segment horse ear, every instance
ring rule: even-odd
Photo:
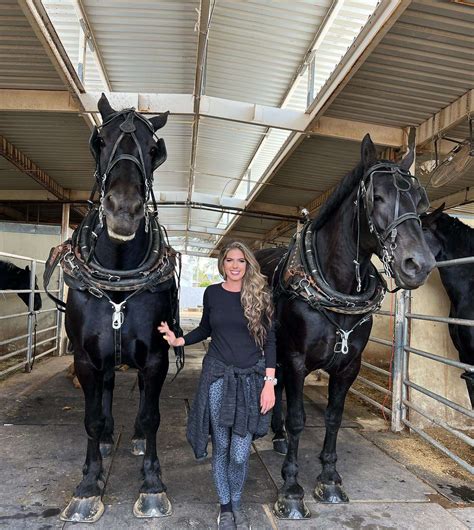
[[[29,273],[30,271],[29,266],[26,266],[25,269],[25,271]]]
[[[423,228],[435,228],[435,224],[438,219],[441,215],[442,214],[445,207],[445,203],[443,202],[439,207],[432,212],[431,213],[420,216],[422,223]]]
[[[377,160],[377,155],[375,146],[371,139],[370,134],[367,133],[364,137],[361,144],[361,160],[363,164],[366,168],[371,166],[375,164]]]
[[[111,106],[107,98],[103,92],[98,102],[98,110],[100,111],[103,121],[104,121],[112,114],[116,112]]]
[[[157,116],[153,117],[149,119],[153,126],[155,131],[159,130],[161,128],[165,125],[166,125],[169,114],[169,110]]]
[[[408,152],[399,164],[402,169],[406,171],[410,171],[409,170],[413,164],[415,153],[414,149],[410,148]]]

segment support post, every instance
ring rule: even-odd
[[[403,403],[404,387],[403,380],[405,376],[406,364],[405,358],[406,356],[405,348],[407,335],[406,330],[407,325],[406,312],[406,290],[401,290],[396,294],[395,313],[394,348],[394,356],[392,364],[392,413],[391,430],[395,432],[403,430],[404,426],[402,419],[405,415],[405,407]]]
[[[58,355],[61,356],[66,354],[67,350],[67,338],[64,320],[64,313],[58,310],[57,313],[57,339]],[[65,241],[69,236],[70,204],[63,204],[62,209],[61,240],[61,242]],[[59,270],[59,279],[58,283],[59,289],[59,297],[62,301],[67,299],[68,289],[64,282],[62,267]]]
[[[30,289],[28,306],[27,329],[27,355],[25,367],[25,372],[29,373],[31,370],[32,361],[33,357],[33,350],[35,346],[34,341],[34,321],[36,320],[36,316],[34,310],[35,283],[36,271],[36,260],[31,260],[30,275]]]

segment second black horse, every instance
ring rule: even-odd
[[[399,164],[377,159],[375,147],[367,134],[361,145],[361,160],[355,169],[344,178],[315,219],[307,223],[288,249],[266,249],[256,253],[264,274],[273,281],[276,308],[278,360],[287,398],[286,428],[288,437],[288,448],[282,469],[283,485],[274,509],[278,517],[295,519],[309,517],[310,513],[304,502],[304,490],[298,482],[298,444],[305,422],[303,391],[305,376],[317,369],[324,369],[329,375],[328,404],[325,416],[326,435],[320,456],[322,471],[318,478],[314,494],[318,501],[332,503],[349,501],[342,487],[342,480],[336,468],[336,440],[341,423],[346,395],[360,369],[362,352],[368,340],[372,324],[372,313],[381,303],[386,287],[371,262],[372,254],[378,254],[386,270],[401,288],[412,289],[423,284],[434,265],[434,258],[425,241],[420,224],[419,214],[428,208],[428,201],[424,190],[409,172],[413,159],[411,153]],[[279,433],[283,434],[283,425],[278,415],[272,423]]]

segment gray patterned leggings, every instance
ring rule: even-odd
[[[210,387],[209,394],[210,415],[212,430],[212,471],[220,503],[225,504],[232,502],[233,506],[239,506],[244,484],[247,476],[252,435],[249,433],[244,437],[232,433],[231,428],[223,427],[219,425],[220,406],[223,398],[223,378],[216,380]]]

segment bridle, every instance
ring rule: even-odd
[[[397,247],[396,239],[398,234],[397,227],[404,222],[412,219],[417,221],[421,226],[420,214],[425,213],[429,207],[429,201],[424,188],[415,176],[395,163],[381,162],[370,167],[364,174],[360,182],[355,203],[357,222],[357,255],[354,261],[355,265],[358,293],[361,285],[359,265],[360,233],[360,210],[362,205],[366,215],[366,219],[370,233],[376,238],[377,254],[381,260],[386,274],[390,277],[395,277],[392,265],[394,258],[394,252]],[[374,206],[374,187],[373,178],[376,173],[391,175],[396,192],[393,220],[384,230],[378,230],[372,218]],[[407,193],[412,189],[419,190],[421,198],[416,210],[399,215],[401,193]]]
[[[101,227],[103,226],[104,210],[103,204],[107,179],[113,168],[122,160],[129,160],[137,166],[143,179],[144,193],[145,230],[148,231],[150,213],[157,214],[157,206],[153,190],[153,172],[165,161],[167,156],[165,143],[163,139],[156,136],[152,123],[134,109],[130,108],[115,112],[108,117],[100,126],[95,127],[90,139],[90,147],[96,162],[95,176],[96,182],[91,194],[90,204],[98,187],[100,191],[100,199],[99,214]],[[156,140],[157,153],[150,174],[147,173],[142,147],[135,133],[136,131],[135,118],[142,122]],[[100,131],[114,120],[121,117],[123,121],[119,126],[121,133],[115,142],[104,171],[102,170],[100,160],[101,138]],[[138,157],[128,153],[117,154],[118,147],[127,134],[131,137],[138,151]],[[151,195],[152,211],[147,208],[147,203]]]

